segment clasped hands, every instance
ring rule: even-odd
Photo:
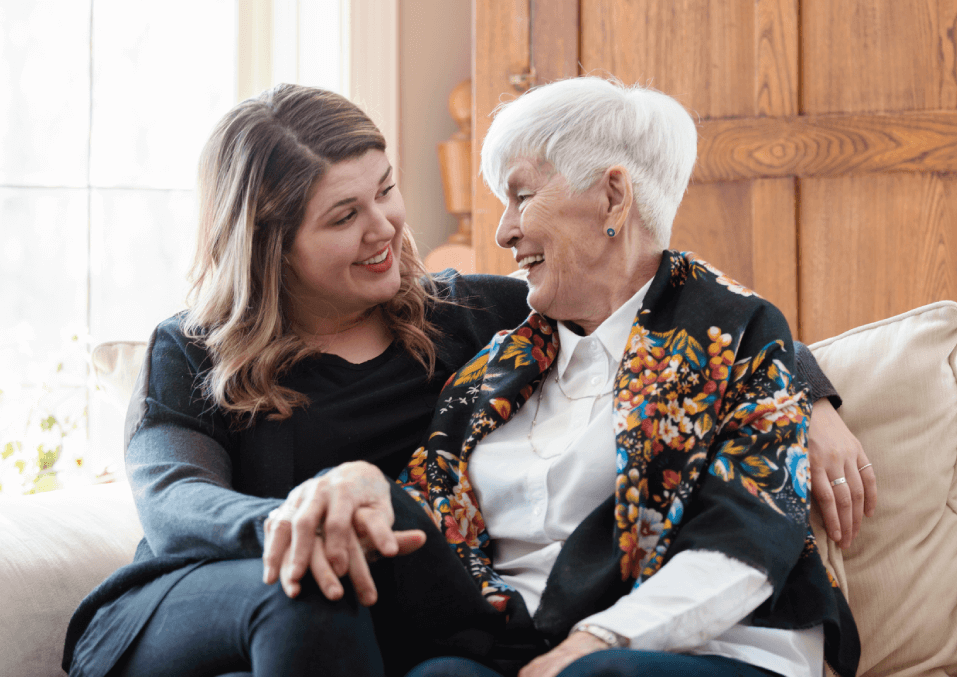
[[[394,516],[390,492],[390,482],[375,465],[362,461],[343,464],[294,488],[281,507],[271,512],[265,522],[264,565],[264,583],[272,584],[279,580],[286,594],[292,598],[300,594],[302,577],[310,570],[324,595],[331,600],[338,600],[345,594],[340,579],[348,573],[361,605],[370,606],[377,601],[377,592],[367,563],[380,556],[393,557],[413,552],[425,543],[426,534],[422,530],[393,531]]]

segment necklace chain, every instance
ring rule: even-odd
[[[540,410],[542,400],[543,392],[548,380],[547,376],[542,381],[540,385],[536,405],[536,409],[528,432],[527,439],[532,450],[535,455],[540,456],[532,438],[534,429]],[[554,380],[562,393],[568,401],[576,401],[590,397],[594,397],[592,407],[600,399],[606,395],[611,394],[611,390],[594,395],[588,395],[574,398],[568,395],[561,386],[558,375],[556,371]]]

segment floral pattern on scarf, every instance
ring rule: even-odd
[[[659,333],[647,330],[642,320],[650,312],[643,309],[635,320],[615,381],[614,416],[617,450],[615,538],[619,548],[621,580],[634,579],[636,586],[660,568],[703,473],[729,483],[736,483],[769,509],[799,521],[807,519],[806,427],[809,408],[802,391],[792,389],[790,372],[779,362],[766,359],[771,349],[784,349],[782,340],[765,346],[754,356],[736,356],[738,338],[713,325],[699,338],[682,328]],[[533,312],[520,328],[500,334],[446,383],[427,444],[417,450],[399,481],[428,512],[495,606],[503,606],[512,590],[493,572],[487,552],[489,538],[467,472],[468,458],[479,440],[503,423],[526,402],[558,354],[558,334],[551,321]],[[732,292],[744,296],[754,295],[696,257],[672,255],[670,284],[678,286],[707,275]],[[722,432],[737,434],[712,448],[712,441]],[[454,435],[449,430],[461,429],[467,415],[466,435]],[[803,462],[805,471],[794,473]]]

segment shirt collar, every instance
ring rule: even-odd
[[[579,343],[587,338],[593,337],[601,342],[606,352],[617,362],[623,354],[635,319],[642,305],[645,296],[652,282],[653,278],[645,283],[634,295],[617,309],[603,322],[599,325],[590,337],[582,337],[571,330],[562,322],[558,322],[560,349],[555,363],[558,377],[562,378]]]

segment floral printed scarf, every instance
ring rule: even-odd
[[[859,655],[858,635],[845,600],[822,565],[808,522],[808,476],[806,436],[810,406],[791,374],[794,361],[787,323],[775,308],[692,254],[666,251],[627,341],[614,384],[614,419],[618,471],[615,494],[588,516],[566,542],[550,574],[533,625],[544,634],[560,640],[579,619],[602,610],[655,573],[676,553],[691,549],[719,551],[767,574],[775,592],[753,615],[753,625],[800,629],[824,622],[828,663],[841,675],[854,675]],[[398,481],[428,513],[475,579],[488,602],[505,613],[523,613],[518,594],[495,573],[487,553],[490,541],[468,474],[468,460],[481,438],[510,419],[542,381],[558,354],[558,334],[552,321],[533,312],[519,328],[499,335],[445,384],[425,445],[418,449]]]

